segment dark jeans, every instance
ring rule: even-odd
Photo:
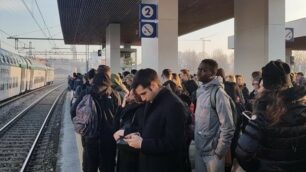
[[[115,157],[116,147],[115,143],[110,140],[103,140],[100,138],[84,138],[85,145],[83,145],[84,147],[83,158],[83,171],[86,172],[95,172],[99,169],[100,172],[114,172],[115,166]]]
[[[87,167],[86,160],[88,159],[86,159],[85,144],[85,137],[81,136],[81,140],[83,149],[83,159],[82,166],[82,170],[85,172]]]
[[[185,168],[184,172],[191,172],[192,170],[191,164],[189,156],[189,147],[191,143],[191,140],[187,140],[185,144],[186,144],[185,147],[185,151],[184,149],[185,154],[184,156]]]

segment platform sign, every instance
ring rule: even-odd
[[[285,28],[285,36],[286,42],[294,42],[294,28]]]
[[[157,5],[155,4],[140,4],[140,10],[139,8],[140,16],[140,20],[157,20]]]
[[[157,37],[157,23],[153,22],[140,22],[140,28],[141,34],[139,35],[143,38],[153,38]]]

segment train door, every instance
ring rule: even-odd
[[[30,90],[30,82],[31,80],[30,81],[31,74],[30,70],[31,71],[30,69],[26,69],[26,90]]]
[[[46,69],[45,72],[45,81],[44,85],[47,85],[48,83],[48,69]]]
[[[12,83],[11,85],[12,81],[12,75],[13,71],[12,73],[12,68],[13,67],[9,66],[9,71],[7,81],[7,86],[8,90],[7,88],[8,93],[8,97],[11,97],[12,95]]]
[[[4,82],[5,84],[4,79],[4,67],[3,69],[1,64],[0,66],[0,101],[4,99],[5,95],[3,94],[5,94],[4,89],[5,88],[4,85],[5,85]]]
[[[21,92],[25,92],[26,90],[26,68],[21,68],[21,79],[20,90]]]
[[[33,89],[34,85],[34,70],[32,69],[31,68],[29,74],[30,72],[30,79],[29,84],[30,82],[29,87],[30,90]]]
[[[21,76],[22,68],[15,66],[13,66],[12,69],[12,76],[11,74],[12,80],[11,86],[12,88],[13,96],[17,95],[21,93]]]

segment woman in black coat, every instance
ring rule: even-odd
[[[119,94],[111,88],[111,82],[109,77],[106,73],[98,72],[94,78],[93,83],[92,90],[90,94],[94,101],[96,108],[98,116],[97,115],[98,123],[98,132],[96,136],[90,137],[84,136],[84,148],[85,158],[84,160],[86,163],[82,165],[86,165],[82,169],[87,172],[95,172],[99,171],[108,172],[114,172],[115,170],[116,143],[112,136],[115,131],[114,119],[118,109],[121,104],[121,100]]]
[[[124,99],[122,105],[123,106],[118,116],[119,117],[118,122],[119,123],[118,130],[113,136],[117,143],[118,154],[117,161],[117,172],[137,172],[138,170],[139,150],[128,146],[128,144],[122,139],[127,135],[131,133],[137,133],[135,132],[141,133],[143,122],[144,110],[145,104],[136,96],[132,90]]]
[[[237,158],[242,168],[249,172],[261,171],[270,172],[279,171],[283,172],[288,171],[306,171],[306,91],[305,87],[290,87],[291,85],[289,78],[290,69],[288,65],[279,61],[272,61],[262,68],[263,74],[263,85],[265,89],[261,94],[261,97],[256,100],[254,110],[254,114],[257,117],[252,119],[246,127],[245,130],[239,139],[236,151]]]

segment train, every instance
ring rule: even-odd
[[[52,84],[54,81],[54,70],[53,68],[40,63],[28,57],[21,56],[0,48],[0,101],[4,100],[23,93],[48,85]]]

